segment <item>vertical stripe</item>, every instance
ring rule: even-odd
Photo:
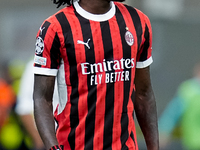
[[[105,95],[106,91],[105,76],[105,72],[101,72],[103,73],[96,73],[96,77],[94,77],[97,81],[97,101],[96,105],[99,107],[96,107],[95,118],[95,127],[94,136],[95,134],[93,145],[93,149],[95,150],[99,150],[103,149],[103,142],[104,124],[105,106]],[[103,43],[101,38],[99,38],[103,36],[102,35],[100,27],[100,23],[94,21],[90,21],[91,28],[93,37],[94,48],[95,56],[95,63],[102,62],[103,62],[104,58]],[[94,80],[93,85],[95,82]]]
[[[60,149],[58,145],[56,145],[56,149]]]
[[[113,131],[112,148],[113,150],[117,149],[121,149],[121,143],[120,138],[121,132],[121,128],[120,121],[121,123],[122,105],[123,107],[124,86],[123,82],[119,81],[116,80],[115,84],[114,85],[114,112]],[[110,26],[110,30],[112,39],[113,47],[113,54],[114,60],[120,62],[121,59],[123,59],[123,52],[121,36],[119,26],[117,21],[116,18],[112,18],[109,22]],[[116,79],[121,78],[121,77],[123,70],[121,65],[121,69],[115,70],[116,75],[117,74]],[[115,63],[116,65],[116,62]]]
[[[139,51],[142,51],[145,45],[146,44],[149,46],[147,49],[145,49],[147,52],[146,51],[147,55],[146,59],[149,59],[152,55],[152,31],[151,24],[149,19],[145,14],[140,11],[136,9],[135,11],[139,14],[138,15],[140,18],[142,29],[142,37],[141,35],[142,40]],[[139,52],[139,55],[137,61],[139,61],[141,52]],[[148,41],[145,40],[149,39],[148,40]],[[148,42],[146,43],[144,42]]]
[[[88,113],[85,122],[85,148],[86,150],[91,149],[93,149],[93,141],[95,126],[95,120],[96,102],[97,97],[96,92],[96,85],[91,85],[91,76],[96,74],[93,74],[91,73],[87,75],[87,80],[88,94],[87,101],[88,109]],[[88,43],[88,46],[90,47],[85,46],[85,52],[86,62],[90,64],[94,64],[95,62],[95,57],[93,45],[93,39],[90,24],[89,20],[87,20],[76,13],[77,18],[79,19],[83,35],[83,42]],[[87,72],[91,72],[91,68],[89,67],[88,66]]]
[[[125,82],[124,80],[124,93],[123,104],[121,120],[121,128],[122,132],[121,137],[122,149],[128,149],[126,145],[125,144],[129,136],[128,130],[128,123],[127,108],[129,97],[130,86],[130,82]],[[117,17],[117,21],[120,26],[120,32],[122,44],[123,52],[123,59],[125,60],[129,58],[130,60],[131,54],[131,47],[126,43],[124,35],[125,35],[126,29],[126,24],[122,15],[118,8],[116,10],[118,15],[115,17]],[[126,71],[130,73],[131,75],[131,70],[124,67],[124,74]]]
[[[81,65],[80,64],[84,62],[86,62],[85,47],[83,44],[78,44],[77,41],[79,40],[84,42],[83,33],[84,35],[80,21],[77,17],[73,17],[69,16],[68,19],[70,23],[72,28],[72,32],[74,40],[75,52],[77,62],[78,80],[79,84],[78,85],[79,98],[78,105],[78,112],[79,124],[75,132],[75,150],[77,150],[84,149],[85,141],[85,122],[86,116],[88,112],[87,110],[88,108],[87,102],[88,92],[88,86],[86,86],[88,81],[87,82],[87,77],[86,75],[82,75]],[[78,14],[73,14],[76,15]]]
[[[131,58],[134,58],[134,62],[136,65],[136,56],[140,46],[141,41],[142,29],[141,31],[142,27],[141,24],[140,19],[134,8],[128,6],[124,7],[124,5],[120,4],[118,6],[123,15],[126,25],[131,33],[133,34],[134,38],[134,43],[132,47],[131,45]],[[135,67],[129,72],[131,78],[129,79],[131,80],[129,85],[125,85],[125,92],[127,87],[128,89],[129,87],[129,95],[128,92],[126,96],[128,99],[127,106],[128,124],[128,132],[129,136],[126,143],[128,147],[132,147],[135,146],[136,150],[137,148],[137,141],[134,140],[136,139],[129,139],[131,138],[130,135],[134,127],[134,122],[132,113],[134,108],[133,106],[134,104],[131,97],[134,92],[134,88],[135,88],[134,84],[135,72]],[[136,134],[134,131],[134,136],[136,136]],[[131,143],[132,140],[132,145]],[[130,19],[131,18],[133,19]],[[134,145],[133,144],[134,142]]]
[[[149,41],[150,41],[149,29],[147,25],[145,25],[144,39],[145,39],[144,45],[142,50],[141,51],[140,57],[139,61],[145,61],[147,58],[149,45],[150,45]]]
[[[137,138],[136,137],[136,132],[134,119],[134,111],[131,115],[130,113],[130,117],[132,117],[133,119],[133,123],[132,128],[130,132],[131,132],[131,135],[130,136],[132,140],[135,145],[135,150],[138,150]],[[135,98],[135,88],[134,86],[131,94],[131,99],[133,104],[134,104]]]
[[[54,64],[58,64],[57,61],[59,61],[59,55],[55,55],[55,57],[51,57],[51,53],[52,49],[54,49],[53,51],[57,53],[59,53],[60,44],[59,44],[59,40],[57,39],[58,41],[54,41],[56,40],[56,34],[54,30],[52,30],[52,24],[51,24],[47,32],[48,36],[45,36],[44,43],[44,49],[46,49],[42,54],[43,57],[47,58],[47,61],[45,66],[41,66],[47,68],[51,68],[51,65]],[[46,31],[45,29],[42,31]],[[56,70],[58,67],[57,65]],[[53,69],[55,69],[54,67]],[[56,57],[58,58],[55,58]]]
[[[65,108],[62,113],[58,115],[56,114],[55,113],[55,117],[57,120],[59,125],[56,132],[60,134],[56,134],[58,141],[60,144],[64,144],[66,149],[70,149],[70,145],[67,137],[68,137],[69,134],[71,130],[70,123],[70,109],[71,111],[70,97],[72,89],[72,87],[71,86],[67,86],[67,100],[68,100],[66,105]],[[67,85],[71,85],[70,80],[70,70],[68,58],[66,49],[65,44],[65,38],[62,29],[61,25],[55,15],[55,17],[50,18],[56,23],[57,31],[58,36],[60,41],[61,46],[60,50],[62,57],[64,61],[64,62],[65,80]],[[63,128],[66,129],[63,135]]]
[[[114,107],[114,83],[107,83],[106,87],[107,91],[106,89],[105,109],[105,115],[104,132],[103,149],[110,150],[112,149],[112,131],[113,125]],[[100,23],[102,34],[103,45],[104,51],[104,57],[106,61],[113,61],[113,52],[112,39],[110,33],[110,27],[108,22],[106,21]],[[112,69],[111,71],[106,71],[106,75],[109,75],[109,77],[111,72],[112,74]]]
[[[54,38],[52,46],[50,52],[51,64],[51,68],[54,69],[58,69],[58,68],[60,64],[61,59],[60,58],[60,48],[59,50],[60,46],[60,42],[57,34],[57,32]]]
[[[134,30],[133,34],[135,38],[136,37],[138,38],[134,41],[138,43],[136,45],[136,43],[132,46],[132,50],[131,57],[134,58],[135,58],[135,65],[136,63],[136,58],[138,54],[137,53],[140,49],[142,38],[142,34],[143,30],[142,29],[142,25],[139,14],[137,13],[136,9],[132,8],[133,7],[127,6],[125,5],[128,11],[125,15],[124,13],[124,18],[126,18],[125,20],[131,24],[133,24],[135,32]],[[133,133],[133,138],[129,137],[130,145],[132,140],[132,143],[133,141],[136,150],[138,150],[138,146],[136,138],[136,134],[135,125],[133,118],[133,113],[128,113],[129,121],[129,126],[128,131],[129,129],[129,135],[131,131]],[[128,110],[132,110],[134,106],[134,100],[133,96],[134,96],[135,85],[132,83],[134,83],[135,73],[135,66],[133,70],[132,68],[131,81],[132,84],[131,84],[129,96],[130,96],[128,106]],[[126,17],[133,18],[128,20]]]
[[[133,141],[135,141],[133,132],[132,131],[130,136]]]
[[[136,9],[135,9],[130,6],[125,5],[127,9],[131,15],[132,21],[133,21],[137,36],[137,40],[138,50],[139,51],[141,44],[142,40],[142,36],[143,30],[142,29],[142,25],[139,14],[137,13]]]
[[[48,28],[52,25],[47,21],[46,21],[41,28],[43,29],[41,33],[41,30],[39,33],[39,37],[41,37],[43,39],[44,43],[44,49],[47,49],[47,51],[42,51],[44,52],[38,55],[39,56],[44,57],[48,57],[49,55],[50,50],[53,42],[53,38],[51,38],[55,36],[55,32],[52,32],[51,28]],[[48,33],[48,35],[50,34],[51,36],[46,36],[46,33]],[[48,43],[49,44],[46,44],[46,40]]]
[[[40,29],[38,32],[37,37],[40,36],[44,41],[45,36],[50,25],[50,22],[47,21],[46,20],[42,26],[41,25],[42,33]]]
[[[61,149],[64,150],[64,146],[62,145],[60,145]]]
[[[142,39],[142,24],[139,16],[137,12],[134,8],[125,5],[127,9],[125,9],[126,11],[124,12],[127,12],[123,15],[127,23],[131,24],[131,26],[134,26],[134,31],[132,31],[133,34],[135,38],[135,43],[132,47],[132,51],[131,56],[132,58],[136,58],[137,52],[139,51]],[[128,110],[132,110],[133,108],[134,100],[133,95],[134,97],[135,84],[134,86],[135,70],[135,66],[132,70],[131,79],[131,84],[132,82],[130,89],[130,97],[128,105]],[[136,138],[135,124],[133,118],[133,113],[128,113],[129,119],[129,134],[133,131],[135,137],[133,141],[135,144],[135,148],[138,149]],[[136,59],[134,60],[135,64],[136,64]],[[132,18],[133,19],[128,19],[128,18]],[[132,98],[132,102],[131,100]]]
[[[152,29],[150,21],[148,17],[146,16],[144,16],[145,20],[145,25],[147,26],[148,32],[148,40],[149,44],[148,42],[149,46],[147,50],[147,59],[149,59],[152,55]]]
[[[68,21],[66,17],[62,11],[61,13],[60,13],[56,15],[57,19],[60,23],[64,36],[66,44],[65,46],[67,51],[67,53],[70,69],[70,81],[72,90],[71,93],[70,100],[71,104],[70,121],[71,131],[69,134],[68,139],[71,149],[74,150],[75,148],[75,130],[79,123],[78,112],[78,100],[79,96],[78,89],[78,80],[77,65],[75,52],[74,47],[73,35],[71,31],[72,30],[70,26],[72,26]],[[67,35],[66,37],[66,33],[68,33]]]
[[[41,37],[44,41],[46,34],[49,27],[50,26],[50,22],[46,21],[43,24],[41,27],[43,30],[42,30],[42,33],[40,29],[37,34],[37,37]],[[40,54],[37,54],[37,56],[40,56],[43,57],[43,53]],[[41,65],[38,64],[35,64],[36,67],[41,67]],[[49,45],[51,45],[50,43]],[[45,49],[46,47],[44,47]],[[43,28],[45,28],[43,29]],[[45,29],[45,30],[44,30]],[[54,35],[53,35],[54,36]]]

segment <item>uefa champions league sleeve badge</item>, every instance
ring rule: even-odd
[[[39,55],[44,51],[44,42],[42,38],[40,37],[39,36],[36,40],[35,48],[35,52],[38,56]]]

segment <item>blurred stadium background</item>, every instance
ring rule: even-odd
[[[171,99],[173,97],[178,86],[182,81],[191,77],[192,75],[192,70],[194,63],[200,59],[200,50],[199,46],[200,42],[200,0],[127,0],[126,2],[146,13],[151,20],[153,32],[153,56],[154,62],[151,66],[151,74],[152,82],[156,98],[158,111],[158,116],[161,114],[166,105]],[[7,0],[1,1],[0,10],[0,67],[1,65],[0,75],[4,72],[3,65],[10,62],[10,61],[19,60],[26,62],[34,55],[35,41],[35,37],[38,30],[44,19],[53,14],[58,10],[55,5],[53,5],[51,0]]]

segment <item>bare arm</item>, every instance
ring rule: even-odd
[[[53,114],[52,100],[54,88],[55,81],[55,77],[53,76],[47,76],[39,75],[35,75],[34,86],[34,91],[33,95],[34,103],[34,115],[36,123],[37,128],[46,148],[46,149],[50,149],[53,146],[58,144],[56,137],[55,130],[55,126]]]
[[[147,149],[150,150],[158,150],[159,148],[158,128],[157,121],[157,115],[155,98],[153,92],[151,85],[149,69],[149,67],[145,67],[147,68],[140,69],[136,69],[135,81],[136,91],[136,97],[134,107],[135,105],[135,110],[137,119],[144,136],[147,145]]]

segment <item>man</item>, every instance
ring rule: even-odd
[[[0,132],[3,125],[4,125],[9,116],[9,114],[15,102],[15,96],[14,92],[12,88],[4,79],[0,78]]]
[[[158,136],[156,106],[150,80],[149,67],[152,61],[151,53],[152,39],[152,32],[149,20],[143,13],[138,10],[115,1],[103,0],[83,0],[71,2],[72,1],[53,1],[59,6],[66,3],[69,5],[44,21],[37,35],[36,47],[35,66],[34,105],[35,109],[34,113],[37,126],[42,139],[47,149],[82,150],[94,150],[109,149],[116,150],[121,149],[138,150],[134,119],[133,120],[134,109],[146,141],[148,150],[158,150]],[[59,104],[54,117],[52,114],[52,95],[56,75],[58,76],[59,100]],[[63,68],[63,72],[57,73],[60,64],[64,64]],[[55,134],[54,119],[57,124]]]
[[[161,145],[160,146],[164,149],[169,149],[170,142],[171,142],[174,134],[173,131],[178,127],[179,127],[180,133],[180,138],[183,148],[189,150],[196,150],[200,149],[200,137],[199,139],[200,131],[200,111],[199,107],[200,103],[200,62],[199,62],[194,65],[193,72],[193,77],[182,82],[179,86],[177,90],[175,95],[169,103],[161,115],[159,119],[159,128],[161,140]]]

